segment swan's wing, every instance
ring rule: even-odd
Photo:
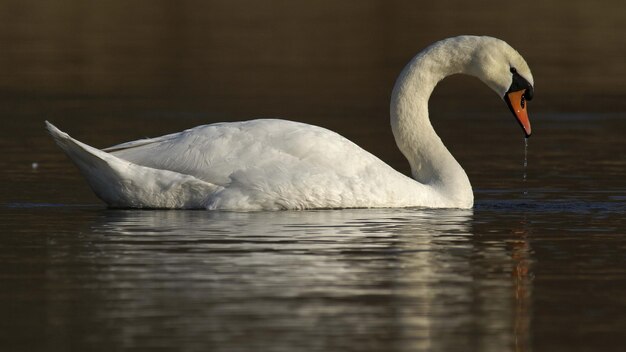
[[[114,152],[126,149],[130,149],[145,146],[152,144],[155,144],[175,139],[183,132],[178,132],[180,133],[176,133],[165,135],[160,137],[152,138],[148,138],[127,142],[119,144],[106,148],[102,149],[103,151],[108,152]]]
[[[215,209],[284,209],[406,206],[418,204],[413,198],[423,187],[411,179],[398,173],[382,161],[345,138],[329,130],[311,125],[280,120],[255,120],[243,122],[205,125],[171,135],[121,144],[111,148],[109,153],[86,146],[50,126],[50,130],[57,141],[77,164],[99,196],[111,205],[146,207],[203,207]]]
[[[323,128],[306,124],[274,119],[265,119],[241,122],[212,124],[201,126],[178,133],[156,138],[125,143],[109,149],[116,156],[140,165],[187,174],[212,183],[224,186],[231,183],[233,174],[242,175],[252,170],[258,174],[262,169],[265,177],[272,179],[272,173],[288,172],[302,178],[309,177],[312,172],[332,173],[347,176],[358,172],[372,163],[384,167],[389,167],[374,156],[338,134]]]

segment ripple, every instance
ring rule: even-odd
[[[624,202],[606,201],[561,200],[539,201],[525,200],[483,200],[475,204],[475,210],[480,211],[529,211],[549,213],[594,213],[598,212],[611,213],[621,213],[626,211],[626,205]]]
[[[9,208],[25,209],[40,208],[103,208],[99,205],[89,204],[77,204],[55,203],[47,203],[25,202],[13,202],[4,204],[4,207]]]

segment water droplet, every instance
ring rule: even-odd
[[[528,137],[524,137],[524,152],[523,173],[523,185],[524,191],[523,189],[523,194],[525,197],[528,193],[526,182],[527,178],[527,174],[528,156]]]

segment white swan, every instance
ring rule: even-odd
[[[397,79],[391,98],[391,125],[398,147],[410,163],[414,180],[396,171],[379,159],[338,134],[323,128],[301,123],[275,119],[267,119],[205,125],[157,138],[138,140],[99,150],[77,141],[47,122],[47,128],[57,143],[78,167],[97,196],[112,207],[155,208],[195,208],[241,210],[265,210],[323,208],[392,207],[471,208],[473,204],[472,188],[465,172],[444,145],[431,126],[428,115],[428,100],[436,84],[446,76],[463,73],[478,77],[507,102],[528,137],[531,133],[525,102],[533,97],[533,78],[525,60],[505,42],[492,37],[460,36],[440,41],[428,47],[411,60]]]

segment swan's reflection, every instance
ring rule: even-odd
[[[514,332],[514,341],[515,351],[526,351],[530,350],[530,313],[532,293],[532,284],[533,276],[531,268],[531,258],[530,260],[531,249],[529,241],[529,237],[532,230],[529,222],[525,220],[521,223],[519,228],[513,230],[513,235],[518,238],[513,241],[512,257],[514,266],[512,274],[515,297]]]
[[[530,284],[528,278],[528,245],[523,233],[518,236],[511,249],[491,237],[471,233],[481,229],[474,222],[472,210],[360,210],[250,213],[185,211],[106,211],[92,227],[98,235],[92,245],[103,254],[99,280],[108,293],[102,297],[108,311],[98,313],[117,317],[168,316],[167,320],[151,322],[151,334],[174,330],[183,345],[189,337],[210,336],[218,346],[242,347],[267,346],[296,348],[308,345],[329,348],[345,344],[360,350],[402,350],[408,348],[443,350],[475,346],[481,350],[505,350],[528,347]]]

